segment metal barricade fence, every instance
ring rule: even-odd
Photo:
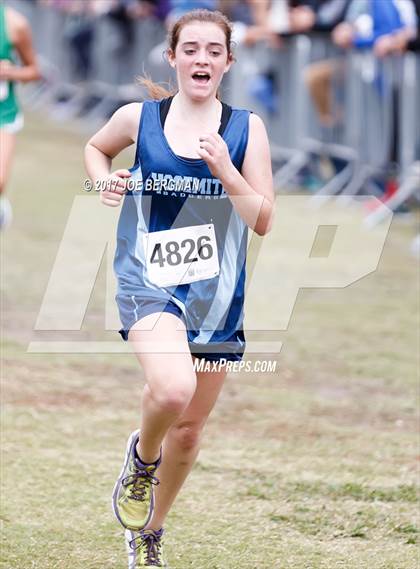
[[[400,113],[400,125],[401,140],[399,158],[400,165],[403,173],[407,171],[413,163],[420,160],[420,57],[420,53],[408,53],[404,56],[403,69],[403,74],[401,84]]]
[[[224,99],[235,106],[248,108],[260,114],[266,122],[272,147],[274,161],[283,161],[282,166],[275,173],[276,186],[281,187],[289,181],[318,154],[341,158],[348,164],[314,195],[355,194],[363,190],[374,194],[378,192],[371,180],[388,166],[391,146],[395,132],[394,115],[392,109],[395,102],[394,93],[399,88],[401,92],[401,106],[399,116],[399,157],[402,169],[401,180],[405,179],[414,161],[413,149],[419,138],[418,115],[419,88],[418,84],[419,56],[411,54],[378,62],[371,52],[352,52],[345,55],[337,51],[327,37],[300,35],[286,38],[281,49],[273,50],[262,42],[251,48],[240,44],[236,51],[237,60],[223,84]],[[162,24],[151,19],[133,22],[133,33],[129,41],[110,18],[104,15],[95,19],[91,74],[87,81],[79,81],[74,75],[65,34],[67,14],[53,8],[14,0],[10,2],[24,12],[31,22],[36,50],[40,55],[44,67],[52,78],[44,100],[51,102],[61,90],[67,91],[72,105],[67,105],[67,116],[77,116],[86,99],[94,99],[94,103],[83,115],[84,120],[101,119],[122,102],[141,99],[144,94],[134,83],[135,76],[149,72],[153,78],[153,69],[148,60],[149,52],[164,39],[166,33]],[[345,60],[342,124],[332,129],[322,127],[312,104],[304,79],[305,70],[311,62],[339,57]],[[264,107],[255,100],[250,92],[251,83],[256,75],[266,71],[268,67],[272,67],[279,77],[278,107],[274,114],[268,115]]]
[[[354,51],[341,55],[345,67],[344,78],[343,123],[340,128],[328,129],[322,127],[314,110],[303,80],[304,69],[313,61],[339,56],[337,50],[332,47],[328,39],[314,35],[290,38],[285,47],[276,57],[277,67],[280,77],[280,108],[269,123],[274,159],[284,158],[285,162],[275,173],[276,188],[284,186],[304,167],[308,165],[314,155],[326,155],[347,162],[346,166],[316,192],[315,196],[341,194],[351,196],[362,191],[366,194],[381,195],[384,189],[374,182],[384,177],[396,156],[392,156],[392,147],[398,134],[403,179],[408,159],[404,158],[413,148],[417,135],[413,132],[419,115],[413,106],[420,98],[414,94],[418,88],[418,77],[414,72],[410,54],[403,57],[393,57],[380,61],[369,51],[358,52]],[[402,90],[402,97],[409,100],[398,115],[394,111],[397,100],[395,95],[398,90]]]
[[[132,33],[126,35],[124,28],[107,15],[101,15],[92,20],[94,39],[91,50],[91,70],[86,80],[77,75],[72,59],[72,49],[69,42],[68,31],[73,15],[54,8],[18,0],[13,0],[9,3],[26,16],[31,24],[33,38],[44,81],[44,89],[30,85],[25,88],[22,96],[30,106],[52,108],[55,116],[61,119],[76,118],[83,109],[83,120],[87,122],[102,119],[119,104],[141,99],[142,91],[135,83],[136,76],[148,72],[153,75],[151,67],[148,63],[148,56],[152,48],[164,39],[166,32],[161,22],[151,19],[132,22]],[[58,103],[63,100],[62,109]]]
[[[277,186],[281,186],[291,179],[307,162],[306,152],[301,145],[302,136],[305,129],[305,121],[306,93],[303,84],[303,72],[310,59],[311,42],[308,36],[299,35],[284,40],[285,44],[276,54],[275,60],[275,71],[279,78],[280,91],[279,96],[279,109],[271,121],[270,138],[273,144],[272,149],[274,159],[281,161],[283,157],[287,162],[275,174],[274,178]]]
[[[277,59],[279,73],[282,77],[280,98],[282,107],[272,122],[275,131],[272,136],[274,157],[287,157],[286,163],[274,173],[276,185],[281,187],[289,182],[303,167],[308,165],[314,154],[337,157],[348,162],[348,166],[318,191],[316,195],[329,195],[339,193],[354,194],[359,192],[372,175],[382,170],[387,164],[392,136],[392,94],[394,83],[393,67],[386,62],[378,72],[376,61],[371,53],[350,53],[345,57],[343,126],[329,129],[322,127],[314,110],[303,80],[304,71],[310,63],[325,58],[330,59],[338,56],[337,51],[326,38],[298,36],[289,40],[287,46]]]
[[[371,227],[379,223],[389,215],[389,209],[394,210],[401,206],[407,199],[414,195],[420,198],[420,85],[419,81],[420,73],[420,53],[406,53],[402,62],[402,73],[400,85],[398,133],[399,131],[399,165],[400,169],[398,190],[382,205],[366,217],[366,224]]]
[[[128,42],[115,29],[107,17],[102,17],[95,26],[96,35],[92,78],[85,87],[91,96],[100,96],[101,100],[90,112],[84,115],[85,120],[98,119],[107,114],[121,103],[139,100],[144,94],[140,86],[136,85],[136,77],[145,74],[153,75],[148,59],[149,54],[153,47],[165,37],[165,31],[161,23],[151,19],[136,22],[133,28],[132,41]],[[109,39],[113,37],[113,43]]]
[[[305,72],[311,63],[318,62],[325,59],[330,60],[337,57],[337,51],[325,35],[314,35],[309,36],[299,35],[285,40],[285,47],[281,49],[276,57],[276,70],[280,77],[280,109],[272,121],[271,139],[273,143],[273,158],[278,161],[283,158],[287,161],[276,171],[274,177],[276,185],[280,188],[290,182],[300,170],[310,163],[313,154],[325,155],[339,157],[347,161],[354,159],[354,151],[349,144],[343,140],[343,129],[339,123],[333,128],[327,129],[321,126],[317,114],[314,110],[304,79]],[[346,169],[347,179],[351,173]]]
[[[243,44],[237,45],[234,50],[235,60],[228,73],[223,80],[222,86],[223,100],[233,106],[240,108],[245,108],[257,113],[267,122],[267,117],[265,109],[250,94],[250,85],[256,75],[262,72],[266,66],[270,53],[268,46],[263,43],[259,43],[254,46],[247,46]]]
[[[394,134],[393,115],[393,91],[395,83],[395,67],[388,61],[379,64],[371,52],[350,52],[346,57],[346,104],[344,118],[345,142],[354,153],[354,158],[352,164],[352,176],[349,182],[335,192],[350,196],[354,195],[363,190],[368,194],[378,195],[382,192],[374,185],[374,179],[382,177],[389,163],[392,140]],[[320,193],[326,194],[330,193],[324,187]]]

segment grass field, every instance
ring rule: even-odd
[[[167,522],[167,555],[172,569],[418,569],[419,503],[418,375],[419,371],[419,275],[417,261],[408,253],[409,244],[416,231],[415,222],[394,221],[376,272],[343,289],[301,289],[288,328],[275,336],[284,343],[275,374],[231,374],[208,426],[199,460]],[[127,566],[121,532],[110,511],[110,494],[119,469],[127,435],[137,424],[142,373],[131,354],[28,354],[27,345],[34,336],[33,328],[73,198],[81,192],[83,173],[81,151],[84,138],[37,117],[30,117],[20,140],[9,196],[14,206],[15,221],[2,240],[3,351],[2,378],[2,510],[3,540],[0,567],[7,569],[121,569]],[[93,336],[100,323],[101,293],[95,290],[89,309],[87,334]],[[258,295],[268,300],[260,306],[268,314],[274,310],[278,275],[272,275]],[[276,254],[278,227],[271,237],[272,256]],[[102,271],[97,284],[104,283]]]

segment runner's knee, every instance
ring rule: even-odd
[[[185,451],[189,451],[192,450],[198,446],[200,442],[202,431],[202,426],[200,423],[190,422],[183,422],[176,425],[171,428],[171,435],[172,437],[180,448]]]
[[[183,412],[188,405],[194,393],[193,385],[191,386],[186,383],[179,383],[167,381],[165,385],[163,381],[158,383],[161,387],[154,387],[149,384],[148,389],[149,394],[155,404],[159,407],[162,412],[173,414],[179,414]]]

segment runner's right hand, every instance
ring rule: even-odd
[[[131,175],[130,171],[126,169],[119,169],[105,177],[97,180],[96,184],[100,191],[100,199],[103,204],[113,207],[119,206],[122,200],[123,196],[127,191],[127,182]]]

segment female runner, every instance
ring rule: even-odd
[[[4,227],[11,220],[11,207],[4,195],[5,188],[10,172],[15,146],[16,133],[23,127],[23,118],[20,112],[15,93],[14,82],[29,82],[40,78],[31,39],[30,27],[26,19],[20,13],[10,8],[6,8],[1,2],[0,7],[0,149],[0,228]],[[22,65],[13,64],[13,51],[16,51],[20,58]]]
[[[147,80],[153,100],[130,104],[119,109],[105,126],[89,140],[85,150],[86,168],[107,206],[118,206],[125,196],[118,226],[117,247],[114,266],[118,281],[117,301],[123,326],[120,334],[131,342],[144,372],[146,382],[141,401],[140,429],[130,435],[122,469],[113,493],[113,506],[116,517],[125,528],[130,568],[165,567],[161,543],[164,521],[198,454],[201,432],[222,388],[226,373],[222,362],[241,359],[244,351],[243,312],[247,226],[263,236],[271,227],[274,200],[269,145],[265,127],[259,117],[247,111],[234,109],[220,102],[216,94],[223,76],[233,63],[230,22],[220,12],[196,10],[186,14],[175,23],[169,35],[168,61],[177,73],[178,90],[173,96]],[[110,173],[112,160],[121,150],[134,143],[137,149],[134,168]],[[195,357],[219,363],[213,371],[195,372]]]

